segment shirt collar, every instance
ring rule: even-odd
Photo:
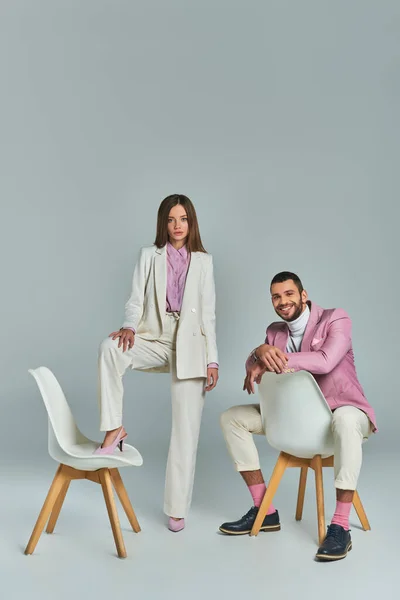
[[[184,259],[187,259],[188,255],[186,244],[180,249],[179,250],[175,249],[169,241],[167,243],[167,251],[170,256],[172,256],[178,254]]]

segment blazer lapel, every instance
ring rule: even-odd
[[[274,345],[285,353],[286,349],[289,333],[287,326],[286,326],[280,330],[276,332],[275,339],[273,345]]]
[[[194,284],[199,280],[201,268],[200,252],[191,252],[190,262],[186,279],[185,285],[185,289],[182,301],[181,311],[182,313],[185,309],[187,301],[187,290]]]
[[[166,277],[166,247],[156,249],[155,264],[155,282],[157,301],[159,313],[162,320],[166,311]]]
[[[304,334],[300,349],[301,352],[306,352],[310,351],[311,347],[311,343],[313,339],[316,326],[320,319],[321,309],[317,305],[313,303],[308,303],[311,304],[310,311],[310,315]]]

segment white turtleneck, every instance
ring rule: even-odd
[[[297,319],[291,322],[286,322],[289,329],[289,335],[287,344],[286,348],[286,352],[290,353],[295,352],[299,352],[303,338],[306,327],[309,319],[310,314],[310,310],[307,304],[305,309]]]

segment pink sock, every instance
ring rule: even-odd
[[[349,523],[349,517],[352,505],[352,502],[343,502],[337,501],[336,505],[336,509],[332,519],[331,524],[335,524],[343,527],[347,532],[350,528]]]
[[[254,506],[259,507],[260,507],[263,498],[265,494],[266,488],[265,483],[261,483],[263,484],[257,484],[249,486],[249,490],[252,496],[254,504]],[[275,509],[273,505],[271,504],[267,512],[267,515],[274,513],[276,509]]]

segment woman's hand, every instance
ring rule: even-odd
[[[215,388],[217,384],[219,377],[218,368],[208,367],[207,370],[207,384],[204,391],[208,392]]]
[[[128,349],[129,351],[134,345],[135,337],[135,333],[130,329],[121,329],[118,331],[114,332],[109,335],[113,340],[119,338],[118,348],[123,347],[123,353]]]
[[[258,384],[260,383],[262,376],[266,371],[266,367],[258,362],[255,362],[247,371],[246,377],[244,383],[243,390],[248,392],[249,395],[255,393],[254,386],[254,381]]]

